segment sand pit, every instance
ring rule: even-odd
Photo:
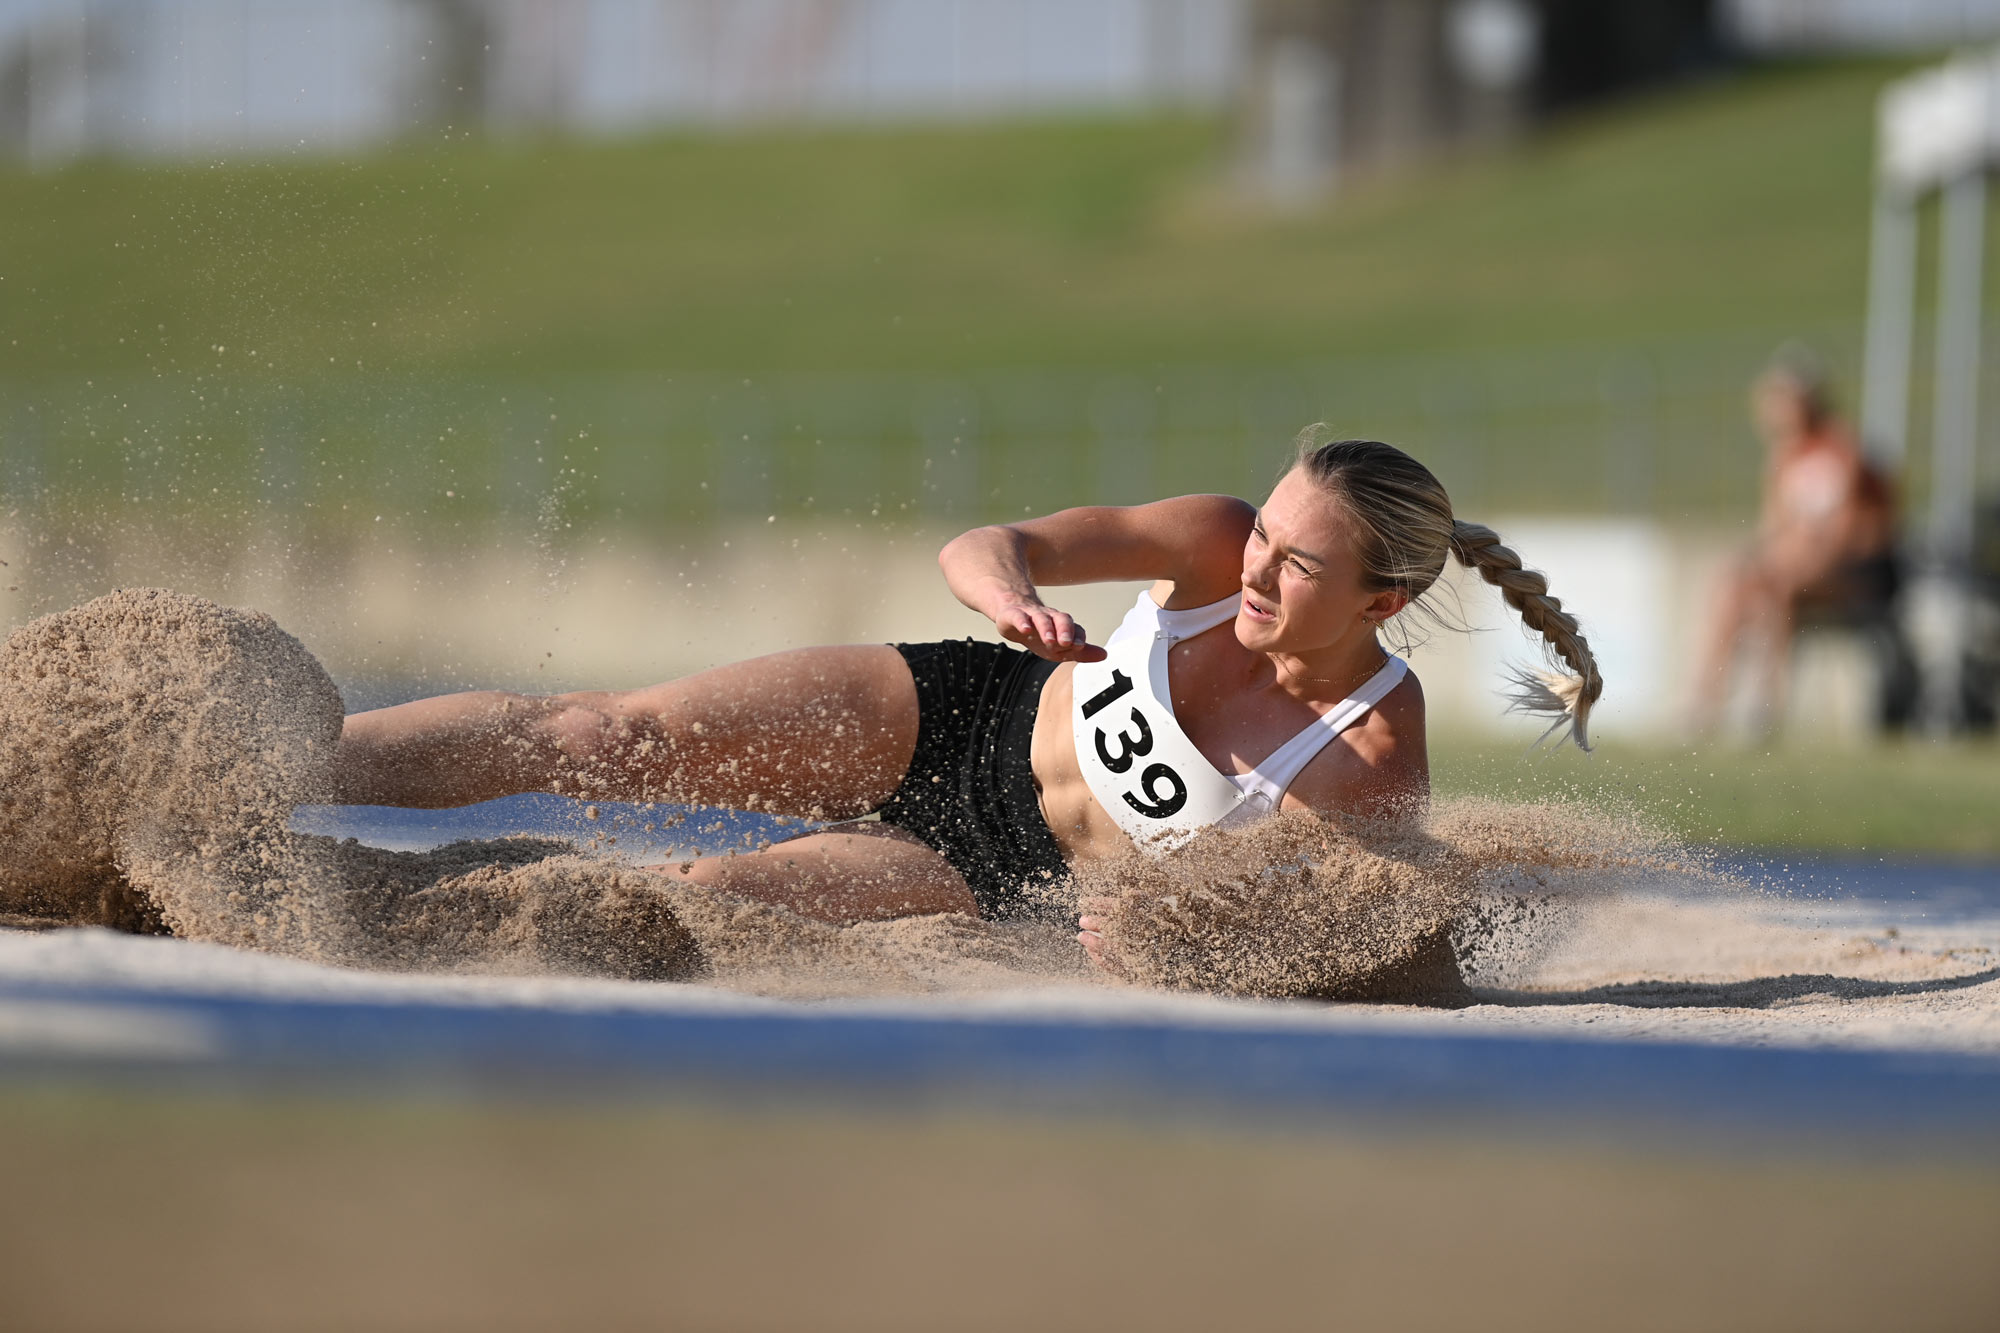
[[[292,809],[321,795],[342,712],[338,692],[305,648],[263,616],[157,590],[120,592],[21,628],[0,649],[0,912],[13,927],[93,925],[245,948],[318,966],[403,974],[694,983],[700,991],[818,1000],[916,994],[963,1004],[1127,1004],[1143,992],[1376,1001],[1383,1017],[1459,1024],[1753,1031],[1894,1029],[1917,1018],[1941,1040],[2000,1043],[1990,942],[1887,941],[1768,917],[1769,902],[1733,895],[1700,861],[1630,823],[1571,808],[1444,804],[1425,829],[1342,828],[1291,818],[1200,841],[1172,860],[1133,859],[1087,869],[1077,892],[1102,900],[1112,977],[1089,968],[1066,928],[941,916],[839,927],[642,871],[605,848],[531,835],[401,852],[291,829]],[[73,969],[125,954],[24,935],[0,953],[6,967]],[[200,968],[233,971],[202,952]]]
[[[1928,924],[1922,898],[1901,907],[1879,902],[1806,900],[1721,890],[1694,892],[1670,884],[1564,905],[1561,923],[1541,934],[1534,945],[1471,975],[1478,1004],[1451,1016],[1455,1024],[1479,1029],[1760,1044],[1836,1044],[2000,1051],[2000,900],[1982,915]]]
[[[1490,1034],[1775,1046],[1856,1046],[2000,1053],[2000,906],[1987,916],[1930,928],[1913,927],[1906,912],[1873,907],[1649,892],[1572,909],[1532,955],[1522,952],[1506,975],[1472,973],[1472,991],[1457,1007],[1393,1002],[1325,1005],[1105,985],[1076,971],[1067,977],[991,952],[984,967],[913,968],[902,989],[885,988],[873,963],[808,987],[789,969],[663,985],[550,973],[505,975],[364,970],[197,942],[86,929],[0,931],[0,978],[9,986],[137,995],[217,994],[264,1000],[324,1000],[492,1006],[539,1011],[798,1012],[1035,1020],[1055,1024],[1131,1021],[1230,1027],[1333,1028],[1409,1035]],[[129,1042],[124,1026],[88,1038]]]

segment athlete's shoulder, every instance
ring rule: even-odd
[[[1172,504],[1190,520],[1209,530],[1246,534],[1256,521],[1257,507],[1248,501],[1231,495],[1203,493],[1178,497],[1165,503]]]
[[[1429,781],[1424,693],[1415,671],[1407,671],[1401,681],[1361,719],[1323,748],[1290,785],[1284,803],[1291,808],[1307,808],[1321,814],[1343,813],[1375,817],[1394,814],[1428,793]]]
[[[1149,507],[1148,521],[1162,543],[1174,550],[1173,571],[1164,581],[1169,587],[1155,591],[1169,595],[1161,604],[1177,609],[1213,603],[1240,590],[1244,544],[1256,519],[1256,508],[1238,497],[1216,494],[1198,494],[1158,501]]]
[[[1250,531],[1257,513],[1256,507],[1237,497],[1219,494],[1190,494],[1153,501],[1125,511],[1131,522],[1141,524],[1173,541],[1207,544],[1221,538],[1237,542]]]

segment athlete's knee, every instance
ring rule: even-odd
[[[634,727],[602,694],[570,694],[524,699],[522,706],[532,713],[534,730],[572,763],[586,765],[611,759],[630,746]]]

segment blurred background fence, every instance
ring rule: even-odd
[[[1462,511],[1618,514],[1681,521],[1737,519],[1755,502],[1760,461],[1744,415],[1744,373],[1772,349],[1768,335],[1668,343],[1350,358],[1292,365],[1158,367],[1149,371],[1034,368],[956,373],[546,374],[498,378],[379,374],[355,377],[97,375],[0,382],[0,490],[20,504],[96,507],[247,503],[302,519],[364,509],[485,519],[532,513],[553,502],[574,516],[642,524],[760,516],[869,513],[977,522],[1080,503],[1125,503],[1197,489],[1260,495],[1287,457],[1286,441],[1306,423],[1321,420],[1336,434],[1390,438],[1415,450],[1448,482]],[[1855,363],[1858,329],[1820,330],[1814,343],[1843,371]]]

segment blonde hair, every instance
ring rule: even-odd
[[[1324,426],[1317,423],[1299,434],[1294,464],[1341,505],[1358,530],[1357,553],[1367,585],[1377,590],[1401,589],[1417,607],[1442,572],[1447,553],[1500,590],[1505,601],[1544,642],[1550,670],[1515,670],[1508,696],[1510,709],[1551,717],[1551,732],[1564,728],[1579,747],[1588,751],[1588,717],[1603,688],[1598,666],[1576,620],[1549,591],[1545,575],[1528,568],[1491,528],[1455,519],[1447,492],[1428,469],[1404,452],[1384,443],[1366,440],[1318,441]]]

